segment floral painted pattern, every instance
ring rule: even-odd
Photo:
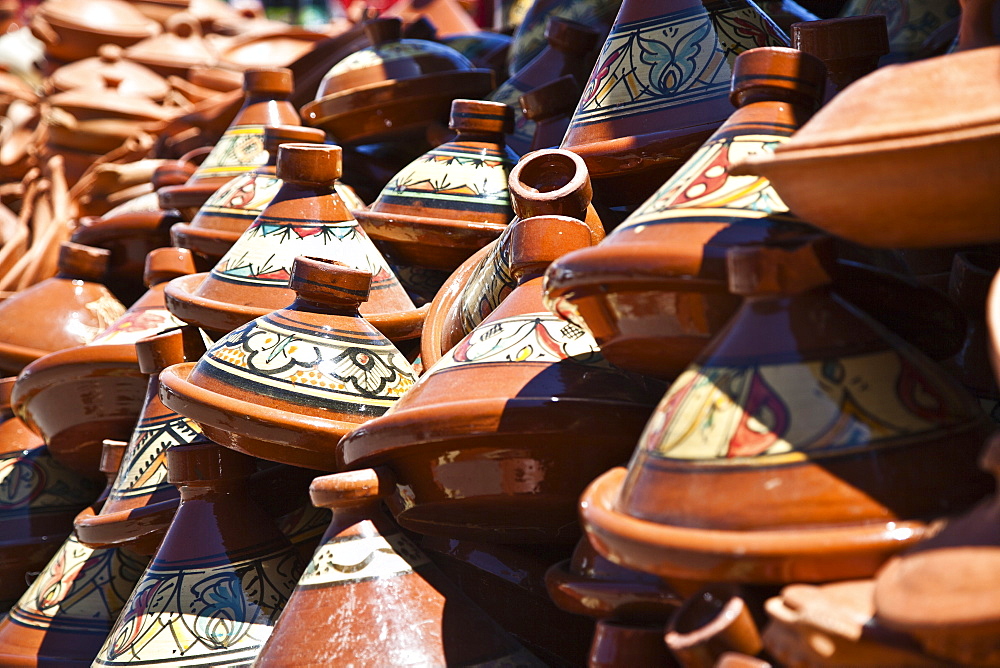
[[[192,180],[219,177],[235,177],[267,163],[268,154],[264,147],[264,125],[240,125],[229,127],[192,176]]]

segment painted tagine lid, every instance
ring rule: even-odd
[[[249,492],[248,479],[256,469],[253,459],[213,443],[201,442],[172,447],[168,452],[169,481],[177,486],[182,501],[158,551],[141,577],[94,661],[93,666],[176,665],[178,656],[203,665],[222,662],[237,665],[251,665],[270,632],[303,567],[295,549]]]
[[[269,460],[324,470],[336,469],[334,447],[339,437],[358,425],[385,413],[413,384],[417,377],[401,352],[360,315],[357,308],[368,298],[372,283],[370,274],[326,259],[300,257],[295,259],[290,285],[297,298],[291,305],[244,325],[219,340],[196,365],[191,363],[174,366],[161,373],[161,398],[166,406],[198,422],[208,437],[226,445]],[[244,418],[234,423],[233,414]]]
[[[277,194],[208,274],[197,274],[173,281],[166,289],[167,307],[182,320],[222,334],[288,304],[295,297],[288,285],[294,258],[302,255],[339,261],[370,273],[373,277],[371,298],[361,309],[393,341],[419,336],[424,312],[416,309],[382,256],[351,214],[333,185],[341,175],[341,147],[312,144],[286,144],[279,147],[276,174],[283,182]]]
[[[771,47],[745,51],[735,60],[731,95],[736,111],[697,153],[599,245],[570,254],[556,262],[548,275],[547,296],[550,307],[589,329],[611,361],[625,368],[672,380],[725,323],[741,301],[727,290],[725,253],[728,247],[815,234],[790,213],[767,180],[756,175],[733,176],[728,167],[745,155],[767,152],[784,143],[821,103],[825,82],[824,65],[814,57],[792,49]]]
[[[301,578],[269,640],[261,652],[256,665],[266,667],[308,664],[318,655],[331,665],[511,665],[531,667],[544,665],[499,626],[435,566],[429,557],[382,512],[381,499],[391,493],[394,481],[388,472],[365,469],[315,478],[309,489],[314,505],[333,510],[329,528]],[[330,634],[331,625],[340,632]]]
[[[179,498],[176,489],[167,482],[166,451],[175,445],[192,443],[200,437],[200,429],[196,424],[165,407],[158,397],[160,371],[172,365],[195,360],[205,351],[205,344],[200,332],[193,327],[182,327],[138,341],[135,346],[141,372],[150,378],[139,418],[105,501],[98,514],[87,508],[77,516],[74,523],[79,540],[90,547],[128,546],[132,549],[147,554],[154,553],[175,513]]]
[[[54,91],[61,92],[77,88],[94,89],[104,89],[109,80],[118,82],[116,88],[121,95],[143,97],[156,101],[162,101],[170,91],[170,86],[166,80],[154,71],[140,64],[131,62],[122,58],[122,48],[114,44],[106,44],[101,46],[96,57],[89,58],[71,63],[55,70],[48,80]]]
[[[626,0],[597,60],[561,146],[577,153],[585,160],[606,205],[639,204],[690,157],[693,149],[708,138],[733,111],[728,99],[735,57],[745,50],[764,46],[789,46],[786,36],[755,4],[743,0],[706,5],[698,0],[673,0],[665,4]]]
[[[768,179],[794,214],[826,231],[863,245],[890,248],[925,248],[1000,241],[997,213],[1000,208],[1000,162],[994,159],[1000,145],[1000,45],[879,69],[840,93],[787,142],[772,153],[746,158],[735,172],[760,174]]]
[[[356,51],[333,66],[320,83],[315,100],[302,108],[303,118],[311,125],[322,127],[340,143],[364,144],[410,136],[423,137],[426,128],[434,122],[443,123],[453,100],[460,98],[480,98],[493,89],[493,73],[486,69],[476,69],[469,60],[453,49],[437,42],[401,38],[401,23],[399,19],[374,19],[364,25],[372,46]]]
[[[514,216],[506,181],[518,157],[506,147],[503,135],[512,131],[513,113],[509,106],[494,102],[458,99],[452,102],[449,127],[459,133],[455,139],[429,151],[398,172],[385,187],[368,211],[356,212],[359,221],[368,233],[383,246],[394,263],[451,271],[470,255],[496,237]]]
[[[966,508],[983,496],[990,483],[974,464],[989,424],[976,401],[941,368],[830,291],[828,239],[796,244],[740,247],[729,250],[730,288],[745,301],[728,325],[669,388],[641,436],[627,474],[615,469],[595,481],[580,503],[594,546],[618,563],[663,576],[703,581],[812,582],[871,576],[885,558],[926,536],[928,520]]]
[[[582,329],[545,311],[541,303],[542,272],[556,256],[591,243],[591,231],[579,220],[556,216],[531,218],[514,223],[512,272],[520,284],[500,306],[419,380],[389,413],[356,429],[338,445],[339,460],[347,467],[383,465],[392,469],[400,483],[387,501],[398,522],[412,531],[461,539],[533,543],[574,542],[577,537],[575,506],[580,491],[595,475],[627,457],[662,385],[620,371],[606,362],[593,341]],[[613,434],[599,425],[616,424]]]
[[[20,291],[0,304],[0,369],[8,373],[19,373],[24,366],[50,352],[85,344],[93,339],[125,312],[125,308],[101,282],[106,269],[109,251],[65,241],[60,248],[57,275]]]

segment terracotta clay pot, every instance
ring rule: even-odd
[[[743,155],[769,151],[770,147],[788,141],[793,131],[809,117],[823,98],[824,68],[818,59],[791,49],[767,48],[743,52],[734,63],[732,100],[739,108],[673,177],[597,246],[573,253],[555,263],[548,276],[547,297],[552,309],[592,332],[608,359],[625,368],[670,379],[676,376],[732,315],[741,300],[727,290],[725,268],[726,248],[772,239],[795,238],[814,233],[790,215],[765,178],[753,176],[733,177],[728,166]]]
[[[300,125],[300,119],[295,109],[287,99],[293,90],[292,72],[284,68],[255,68],[244,71],[244,101],[234,118],[212,150],[185,185],[162,188],[159,192],[161,207],[196,210],[220,187],[235,177],[251,171],[267,162],[268,157],[263,144],[264,127],[270,125]]]
[[[334,447],[339,436],[386,411],[414,384],[416,376],[401,353],[357,312],[369,292],[371,275],[336,263],[313,258],[296,258],[290,283],[298,298],[291,305],[240,328],[218,341],[196,365],[192,363],[172,367],[161,374],[161,398],[167,406],[197,421],[211,439],[265,459],[323,470],[335,470]],[[233,414],[244,416],[234,423]]]
[[[676,381],[664,397],[639,440],[627,477],[620,468],[597,479],[583,496],[581,511],[596,549],[629,567],[679,579],[768,583],[817,582],[870,576],[886,558],[926,536],[929,519],[970,506],[989,486],[973,465],[988,424],[974,399],[933,362],[836,297],[830,290],[823,243],[795,244],[730,249],[730,288],[746,300],[731,322]]]
[[[820,20],[793,24],[791,28],[792,47],[818,57],[826,65],[829,84],[827,94],[827,99],[858,79],[874,71],[878,66],[878,59],[890,52],[885,15],[872,15]]]
[[[216,65],[220,59],[218,53],[211,43],[203,38],[199,21],[190,13],[182,12],[169,17],[165,25],[165,31],[131,46],[125,50],[125,58],[145,66],[164,77],[174,76],[186,78],[190,67],[208,67]]]
[[[278,149],[277,176],[284,184],[254,222],[208,274],[197,274],[172,281],[165,291],[169,310],[183,320],[215,332],[226,333],[258,317],[287,305],[295,296],[288,284],[294,258],[301,255],[341,261],[369,272],[373,276],[371,299],[362,306],[362,313],[391,340],[411,339],[419,335],[424,313],[416,309],[374,245],[347,209],[332,185],[341,175],[340,147],[309,144],[285,144]]]
[[[678,169],[733,111],[729,101],[730,78],[737,54],[756,47],[788,46],[788,40],[777,26],[752,3],[730,2],[719,5],[705,5],[699,0],[673,0],[665,5],[626,0],[600,54],[561,146],[577,153],[586,161],[596,188],[606,206],[638,205]]]
[[[859,244],[887,248],[925,248],[1000,241],[996,212],[1000,209],[1000,163],[991,159],[1000,149],[1000,88],[993,84],[1000,75],[1000,46],[993,46],[878,70],[839,94],[790,140],[770,154],[761,154],[732,167],[732,174],[754,173],[766,177],[794,214],[818,227]],[[940,82],[928,89],[927,81]]]
[[[714,586],[705,588],[691,596],[676,610],[669,623],[665,637],[665,644],[685,668],[712,668],[723,653],[731,651],[752,655],[758,654],[763,648],[759,632],[748,605],[736,587]]]
[[[53,459],[43,441],[10,411],[10,395],[16,378],[0,378],[0,519],[0,610],[7,610],[25,590],[25,574],[41,570],[70,530],[67,520],[96,497],[99,490],[93,482],[68,469]]]
[[[181,503],[159,549],[136,586],[92,665],[175,665],[178,655],[212,664],[222,658],[227,663],[251,664],[262,646],[303,569],[296,552],[249,493],[247,482],[255,467],[252,458],[208,442],[174,446],[168,450],[168,478],[180,491]]]
[[[998,549],[1000,542],[1000,493],[967,514],[950,520],[940,532],[889,562],[876,576],[874,597],[877,620],[886,626],[914,637],[928,654],[954,664],[973,666],[992,666],[1000,663],[1000,614],[996,594],[1000,586],[997,575]],[[987,444],[981,460],[982,467],[1000,477],[1000,438],[995,435]]]
[[[492,312],[514,288],[517,282],[510,270],[512,229],[507,226],[496,241],[462,265],[448,280],[433,302],[422,340],[421,353],[425,364],[432,365]],[[554,215],[568,216],[586,222],[591,231],[591,243],[596,244],[604,238],[604,228],[590,205],[592,191],[586,167],[582,160],[570,151],[552,149],[530,154],[521,159],[512,171],[508,182],[517,216],[522,219],[535,216]]]
[[[270,639],[258,658],[258,666],[297,666],[318,659],[330,665],[476,665],[491,663],[531,666],[543,665],[513,640],[438,571],[431,561],[381,512],[380,501],[393,487],[391,476],[368,469],[316,478],[310,489],[314,504],[333,510],[333,519],[321,545],[304,573]],[[329,634],[330,623],[340,631]]]
[[[512,273],[521,280],[514,292],[449,354],[441,358],[387,414],[358,428],[338,444],[338,457],[346,467],[380,464],[392,468],[400,483],[386,502],[403,527],[423,533],[494,542],[574,542],[577,536],[573,506],[584,483],[626,455],[647,415],[658,383],[628,375],[606,363],[597,348],[582,330],[541,310],[541,273],[550,261],[572,248],[590,244],[591,232],[584,223],[567,217],[538,217],[514,222]],[[615,423],[614,435],[598,426]]]
[[[0,304],[0,370],[9,373],[18,373],[26,365],[50,352],[84,344],[93,339],[125,312],[125,308],[99,281],[103,278],[110,252],[104,250],[64,241],[60,249],[58,274],[23,290]]]
[[[869,0],[851,0],[841,10],[840,17],[850,17],[881,14],[886,16],[889,41],[890,53],[879,60],[881,65],[916,60],[931,54],[924,53],[924,45],[931,40],[934,33],[945,24],[959,17],[960,7],[958,0],[894,0],[885,4],[874,3]]]
[[[582,93],[582,87],[572,75],[566,75],[536,88],[520,96],[518,102],[525,117],[534,124],[534,132],[532,136],[529,151],[558,147],[569,125],[577,101]]]
[[[533,59],[490,95],[489,99],[509,105],[515,112],[515,123],[514,130],[507,139],[508,146],[519,156],[529,152],[535,129],[534,124],[520,112],[519,97],[564,75],[572,75],[582,89],[596,56],[595,49],[599,34],[588,26],[558,17],[550,17],[545,28],[546,47]]]
[[[57,61],[72,62],[97,55],[101,45],[110,43],[126,47],[159,33],[161,28],[156,22],[148,19],[123,0],[51,0],[40,4],[31,21],[31,32],[44,43],[47,59]]]
[[[70,535],[11,610],[0,622],[0,664],[28,668],[85,668],[90,666],[149,559],[124,549],[92,549],[80,544],[74,533]],[[108,441],[102,463],[109,487],[124,453],[125,443]],[[99,506],[104,496],[94,504]]]
[[[124,455],[123,461],[99,514],[88,508],[77,516],[74,523],[79,540],[89,547],[129,547],[136,552],[153,555],[176,511],[178,500],[176,489],[167,482],[166,453],[171,446],[192,443],[200,437],[200,430],[197,425],[165,407],[159,399],[159,372],[171,365],[196,360],[206,349],[200,332],[189,327],[176,329],[135,342],[141,373],[149,375],[149,383],[139,419]]]
[[[365,30],[373,46],[352,53],[331,68],[320,83],[315,100],[302,108],[303,117],[308,124],[323,128],[339,142],[347,144],[364,144],[423,135],[427,126],[435,122],[444,124],[453,99],[466,98],[478,99],[494,88],[492,71],[475,69],[468,59],[449,47],[429,41],[400,39],[401,24],[399,19],[377,19],[366,23]]]
[[[77,61],[64,66],[53,72],[48,81],[54,91],[61,92],[77,88],[96,89],[105,89],[108,80],[118,81],[116,88],[123,95],[143,97],[155,101],[162,101],[170,91],[170,86],[164,78],[145,66],[122,59],[122,47],[111,43],[100,46],[97,56]]]
[[[606,36],[622,4],[622,0],[544,0],[533,2],[524,14],[515,32],[508,58],[508,68],[511,76],[516,74],[536,57],[547,45],[545,30],[548,20],[554,17],[564,18],[587,26],[597,32],[602,40]]]
[[[459,134],[457,138],[429,151],[396,174],[367,211],[354,212],[366,232],[384,248],[390,260],[397,264],[451,271],[474,252],[498,236],[513,216],[507,185],[508,175],[518,158],[504,144],[504,133],[511,131],[513,118],[511,109],[499,103],[474,100],[455,100],[452,104],[449,126]]]

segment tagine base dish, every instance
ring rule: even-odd
[[[625,468],[615,468],[598,477],[581,496],[580,513],[590,541],[600,554],[617,564],[665,578],[706,582],[725,581],[761,584],[781,584],[799,582],[822,582],[871,577],[889,557],[917,543],[927,535],[928,525],[918,521],[877,522],[835,527],[793,527],[786,530],[732,531],[671,526],[635,518],[617,511],[615,506],[627,472]]]
[[[355,423],[294,413],[224,396],[197,386],[187,381],[197,362],[189,362],[172,366],[160,373],[160,400],[169,408],[199,424],[206,436],[218,444],[261,459],[328,472],[337,470],[336,447],[341,437],[359,426]]]

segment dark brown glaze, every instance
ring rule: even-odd
[[[534,59],[546,46],[545,30],[549,17],[562,17],[582,23],[597,32],[601,40],[605,38],[622,4],[621,0],[543,0],[531,3],[515,33],[508,59],[508,71],[512,77]]]
[[[758,654],[763,648],[761,637],[749,605],[738,587],[723,584],[706,587],[689,596],[675,612],[671,618],[664,638],[666,645],[683,666],[691,668],[713,668],[721,655],[726,652],[738,652],[752,656]]]
[[[832,89],[827,92],[828,99],[851,83],[875,70],[881,57],[889,53],[889,43],[885,16],[880,14],[795,23],[791,27],[792,47],[818,57],[825,64]]]
[[[560,144],[575,110],[576,103],[582,92],[582,86],[570,75],[566,75],[538,87],[520,96],[518,102],[525,117],[534,123],[534,131],[529,149],[531,151],[556,147]]]
[[[383,513],[380,502],[394,487],[390,474],[367,469],[316,478],[310,489],[314,504],[334,511],[330,526],[257,661],[259,666],[297,666],[312,662],[334,665],[476,665],[495,662],[529,666],[542,665],[461,592]]]

